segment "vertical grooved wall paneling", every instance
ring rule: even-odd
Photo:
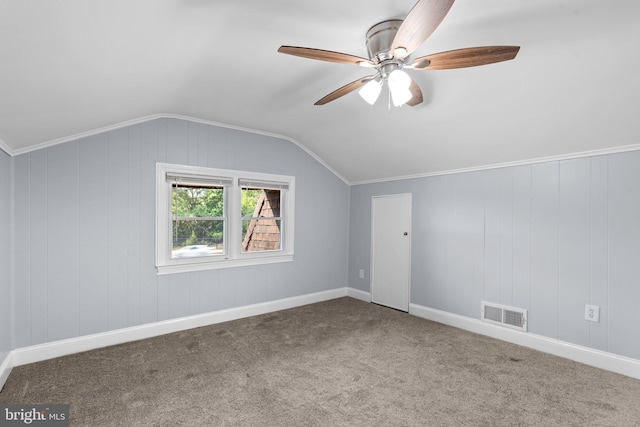
[[[559,189],[558,162],[532,165],[532,198],[531,225],[532,229],[531,250],[531,311],[529,315],[529,330],[534,333],[552,338],[558,338],[558,303],[559,297],[558,274],[558,239],[559,235],[558,224],[558,209]]]
[[[494,169],[486,172],[483,180],[485,184],[485,219],[484,223],[485,237],[484,288],[483,286],[482,300],[501,303],[501,263],[502,259],[501,252],[502,237],[501,232],[502,228],[501,223],[501,208],[503,201],[499,199],[502,195],[501,188],[504,180],[502,170],[498,169]]]
[[[16,348],[186,316],[344,287],[347,282],[348,186],[295,144],[277,138],[177,119],[157,119],[10,158],[0,154],[2,208],[11,186],[4,176],[11,177],[4,165],[14,163],[15,247],[1,246],[0,250],[13,250],[15,255],[14,304]],[[288,175],[296,177],[296,237],[294,262],[157,276],[155,268],[155,175],[157,161]],[[0,357],[11,327],[0,317]],[[0,297],[10,287],[3,275],[0,279]]]
[[[640,312],[640,151],[533,164],[480,171],[351,186],[349,283],[352,287],[369,292],[368,281],[358,278],[358,269],[370,270],[370,236],[369,221],[371,196],[413,192],[411,303],[473,318],[480,319],[480,301],[485,300],[527,309],[529,314],[529,332],[536,334],[633,358],[640,359],[640,330],[637,326],[636,313]],[[584,315],[586,303],[600,306],[600,323],[587,322]]]
[[[79,276],[79,173],[78,142],[73,142],[48,148],[47,167],[47,193],[48,205],[46,246],[48,263],[47,267],[48,285],[47,318],[48,340],[61,340],[79,335]]]
[[[513,169],[513,254],[512,264],[513,272],[513,306],[527,309],[531,309],[531,252],[532,232],[531,228],[532,186],[532,166],[525,166]]]
[[[20,212],[20,215],[14,215],[15,230],[22,230],[15,233],[14,252],[14,305],[22,309],[14,311],[14,329],[21,332],[15,335],[13,344],[17,347],[24,347],[30,343],[32,317],[30,299],[30,285],[32,276],[31,269],[31,244],[33,231],[30,227],[31,219],[31,204],[29,191],[31,180],[31,160],[29,154],[12,158],[15,164],[14,183],[14,212]],[[5,243],[9,245],[9,239]]]
[[[591,261],[590,241],[590,158],[582,158],[560,162],[559,191],[559,306],[563,308],[559,313],[559,333],[558,338],[565,341],[571,339],[577,344],[589,346],[589,325],[584,319],[585,304],[590,300],[590,271],[586,268]]]
[[[484,180],[479,175],[471,174],[467,177],[473,183],[469,186],[473,195],[469,205],[472,212],[473,220],[471,224],[471,233],[468,244],[473,246],[473,269],[474,273],[473,280],[473,288],[472,303],[474,307],[473,311],[470,317],[479,318],[481,309],[481,302],[484,298],[485,268],[486,245],[485,242],[485,223],[486,219],[485,198],[487,193]]]
[[[11,181],[12,159],[4,151],[0,150],[0,365],[2,365],[12,348],[11,291],[11,259],[10,255],[11,229],[11,198],[12,189]]]
[[[590,159],[590,177],[589,181],[590,189],[590,243],[590,252],[589,303],[600,307],[600,323],[589,323],[589,345],[594,348],[605,351],[608,349],[607,328],[609,324],[608,319],[609,259],[608,214],[608,156],[598,156]]]
[[[640,152],[634,152],[624,155],[611,155],[609,159],[608,204],[609,256],[609,282],[607,316],[608,320],[608,349],[616,353],[630,352],[640,359],[640,330],[637,319],[640,309]]]
[[[79,145],[79,228],[80,232],[79,275],[79,319],[80,335],[102,332],[108,330],[108,247],[104,242],[108,242],[108,205],[108,154],[106,134],[89,137]]]
[[[159,157],[160,125],[161,121],[152,121],[140,124],[140,173],[139,200],[140,212],[139,217],[140,237],[140,282],[139,286],[140,292],[140,309],[139,320],[140,324],[158,321],[158,284],[155,272],[155,246],[147,242],[155,242],[155,191],[149,191],[155,188],[155,175],[145,172],[154,169]]]
[[[130,249],[128,242],[129,228],[129,216],[132,208],[128,206],[130,187],[138,184],[129,180],[129,128],[123,128],[108,133],[106,142],[107,148],[107,233],[107,242],[108,275],[107,294],[108,330],[124,328],[130,325],[128,317],[129,296],[127,287],[128,273],[130,266]]]
[[[28,307],[15,307],[16,312],[26,309],[30,312],[29,344],[33,345],[48,342],[48,286],[49,282],[48,269],[47,232],[48,224],[47,166],[48,164],[47,149],[26,154],[30,161],[29,171],[30,175],[28,193],[30,197],[30,221],[28,230],[18,229],[16,224],[15,236],[28,235],[30,240],[29,249],[29,294]],[[16,335],[22,334],[23,330],[16,330]],[[16,169],[16,176],[20,173]],[[16,210],[16,216],[20,213]]]

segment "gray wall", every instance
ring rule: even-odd
[[[349,282],[352,287],[369,292],[371,195],[413,193],[411,303],[479,319],[481,299],[529,309],[529,332],[633,358],[640,359],[640,330],[637,319],[640,308],[640,152],[632,152],[441,176],[353,186],[351,190],[349,268]],[[585,303],[601,306],[600,324],[584,321]],[[358,279],[358,269],[366,269],[367,279]]]
[[[296,145],[288,141],[256,134],[175,119],[159,119],[33,152],[15,157],[15,251],[15,348],[174,318],[344,287],[347,281],[348,186]],[[154,268],[155,222],[155,165],[157,161],[289,175],[296,176],[295,256],[294,262],[161,276],[157,276]]]
[[[11,286],[10,236],[11,224],[10,210],[11,198],[11,158],[5,152],[0,149],[0,365],[4,361],[11,349],[11,331],[12,327],[11,322],[11,296],[10,292]]]
[[[640,330],[634,317],[640,308],[640,152],[627,153],[458,174],[354,186],[350,188],[290,141],[176,119],[159,119],[11,158],[0,151],[0,342],[0,364],[10,349],[162,320],[342,287],[346,285],[369,292],[371,195],[413,193],[412,303],[478,319],[482,299],[529,309],[530,332],[640,359]],[[283,174],[296,175],[296,261],[288,263],[163,276],[154,274],[155,222],[155,165],[157,161]],[[10,240],[11,165],[13,161],[15,235],[13,291],[11,287]],[[601,323],[584,322],[584,304],[601,305]],[[365,269],[367,278],[358,279],[358,269]]]

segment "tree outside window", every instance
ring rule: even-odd
[[[172,189],[172,258],[214,255],[224,253],[224,187],[203,187],[192,185],[173,184]]]

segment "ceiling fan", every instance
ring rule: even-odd
[[[314,105],[323,105],[339,98],[355,90],[369,103],[373,105],[379,97],[383,84],[387,82],[394,106],[408,105],[412,107],[423,102],[422,92],[417,83],[402,69],[425,70],[438,70],[470,67],[510,60],[516,57],[520,46],[492,46],[465,48],[433,54],[417,58],[409,64],[410,56],[435,30],[442,21],[453,4],[455,0],[419,0],[414,6],[404,20],[393,19],[381,22],[371,27],[366,34],[366,42],[369,59],[343,53],[311,48],[288,46],[281,46],[277,52],[312,59],[347,64],[352,64],[374,69],[376,73],[356,80],[334,91],[317,101]]]

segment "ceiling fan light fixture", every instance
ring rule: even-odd
[[[402,70],[398,68],[394,70],[389,74],[388,79],[391,90],[402,88],[408,88],[411,83],[411,78],[407,73]]]
[[[395,58],[403,59],[404,58],[409,54],[408,50],[404,47],[397,47],[396,49],[395,47],[393,54]]]
[[[412,94],[409,88],[411,84],[411,79],[408,74],[400,69],[396,69],[389,74],[388,78],[389,90],[390,90],[393,102],[396,107],[404,104],[412,98]]]
[[[358,93],[365,101],[371,105],[375,103],[379,96],[382,88],[382,83],[378,78],[372,79],[359,89]]]
[[[391,94],[391,95],[394,106],[397,107],[401,106],[408,102],[412,97],[412,95],[411,91],[407,88],[405,89],[401,89],[393,91],[392,89]]]

